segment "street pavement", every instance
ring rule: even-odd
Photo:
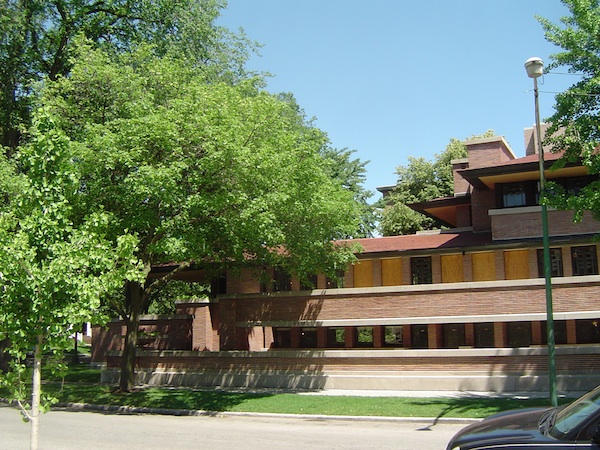
[[[366,448],[411,450],[422,449],[444,449],[448,440],[466,424],[443,423],[425,419],[419,421],[353,420],[322,419],[318,417],[248,416],[225,414],[217,414],[213,416],[187,416],[183,417],[147,414],[120,414],[83,411],[53,410],[40,417],[40,449],[55,450],[66,450],[86,448],[103,449],[192,449],[205,448],[213,450],[238,449],[258,450],[337,449],[362,449]],[[29,424],[22,422],[18,410],[0,404],[0,450],[26,450],[29,446]]]
[[[40,448],[68,450],[89,447],[96,449],[175,449],[209,448],[215,450],[236,448],[268,450],[273,449],[331,449],[388,448],[413,450],[422,448],[443,449],[451,437],[462,428],[479,419],[367,417],[352,417],[241,413],[211,413],[182,410],[158,410],[146,408],[124,408],[77,404],[68,404],[42,415],[40,421]],[[503,397],[520,398],[545,397],[545,393],[524,393],[500,395],[496,393],[431,391],[348,390],[325,390],[321,391],[295,391],[299,395],[390,396],[415,397]],[[17,409],[0,402],[0,450],[26,449],[29,445],[29,424],[23,422]]]

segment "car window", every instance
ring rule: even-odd
[[[560,439],[570,431],[581,424],[593,414],[597,413],[600,409],[600,390],[595,390],[583,396],[578,400],[572,403],[562,410],[558,412],[554,425],[549,433],[554,437]]]

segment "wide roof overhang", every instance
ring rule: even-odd
[[[412,209],[442,223],[444,225],[453,228],[457,226],[457,207],[471,204],[471,199],[469,195],[462,195],[464,196],[448,197],[435,199],[428,201],[409,204],[408,206]]]
[[[474,187],[481,190],[495,189],[496,183],[506,183],[533,180],[539,180],[539,156],[536,154],[522,158],[505,162],[495,166],[459,170],[458,173]],[[558,178],[584,176],[589,174],[588,168],[579,162],[571,163],[566,163],[563,167],[552,170],[552,168],[556,162],[563,155],[555,153],[544,153],[544,172],[545,178],[550,180]]]

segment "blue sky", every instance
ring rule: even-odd
[[[538,56],[548,63],[549,55],[560,50],[544,39],[542,28],[533,16],[538,15],[557,23],[569,10],[558,0],[228,0],[228,7],[223,11],[218,23],[236,31],[242,27],[249,38],[263,44],[260,55],[249,60],[248,69],[271,72],[267,88],[271,93],[292,92],[308,117],[316,117],[316,125],[327,133],[334,147],[356,150],[355,156],[364,161],[369,160],[365,187],[371,189],[396,183],[395,167],[408,164],[408,156],[423,157],[429,160],[445,149],[451,138],[464,139],[491,129],[506,139],[517,156],[524,156],[523,128],[533,126],[534,119],[533,81],[527,77],[523,64],[530,56]],[[563,91],[577,80],[571,75],[547,74],[540,81],[540,108],[542,119],[552,114],[555,92]]]

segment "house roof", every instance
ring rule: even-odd
[[[496,183],[514,182],[539,179],[539,158],[538,154],[533,154],[525,157],[502,162],[492,166],[470,169],[457,170],[459,174],[475,187],[482,190],[494,189]],[[580,176],[588,174],[588,168],[578,163],[568,163],[563,167],[557,170],[550,170],[554,163],[562,157],[563,153],[544,153],[544,159],[545,177],[549,179],[568,176]]]
[[[427,201],[409,204],[408,206],[412,209],[436,220],[449,227],[456,227],[458,222],[457,219],[457,206],[470,205],[471,199],[469,195],[463,195],[461,196],[442,197]]]
[[[363,250],[359,253],[363,256],[377,254],[405,252],[411,253],[447,250],[449,251],[467,248],[472,249],[478,247],[483,247],[492,243],[491,233],[475,233],[471,231],[453,232],[429,232],[412,235],[394,236],[371,238],[356,239],[348,242],[361,244]]]

